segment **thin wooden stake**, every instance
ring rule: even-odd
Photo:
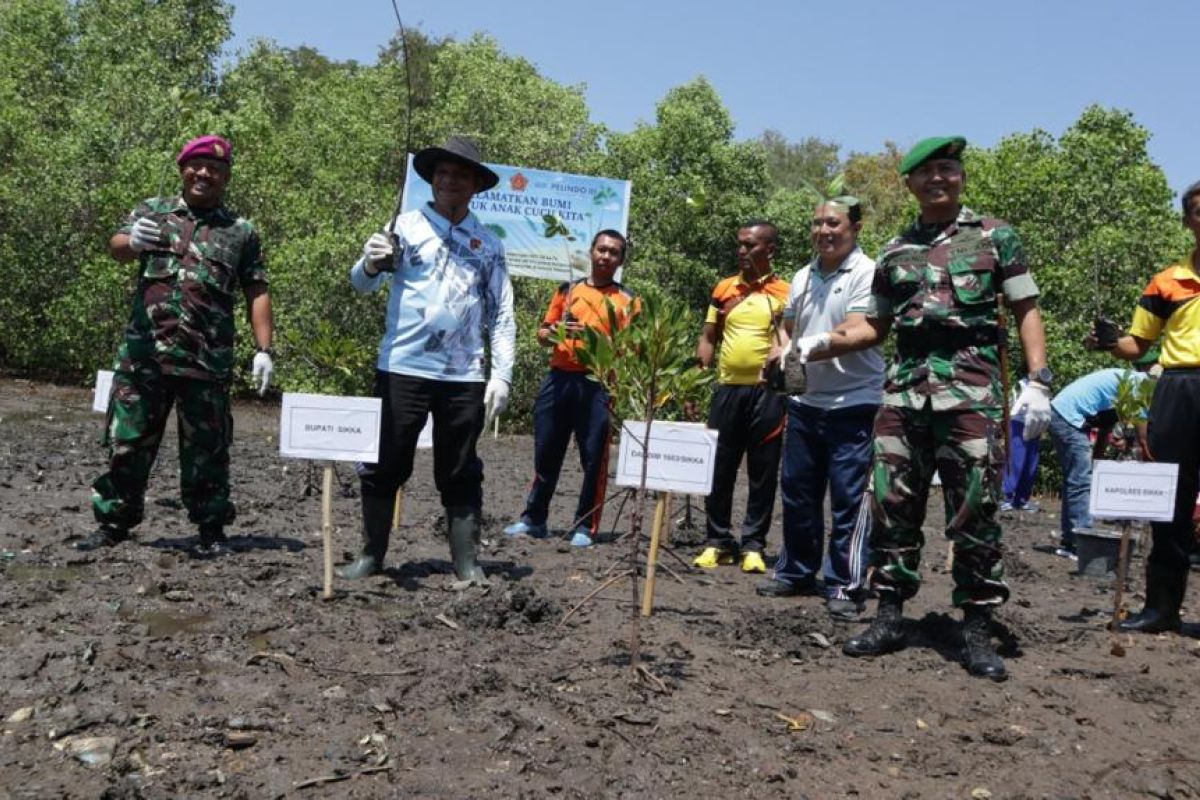
[[[646,617],[650,616],[652,612],[658,554],[660,539],[664,526],[664,519],[667,515],[669,492],[659,492],[656,504],[653,521],[649,548],[647,556],[645,584],[643,591],[641,614]]]
[[[398,489],[396,494],[391,528],[393,532],[398,531],[400,527],[403,515],[405,495],[405,491],[403,485]]]
[[[1128,563],[1128,553],[1132,530],[1132,522],[1127,520],[1122,523],[1122,534],[1119,546],[1113,616],[1109,627],[1115,634],[1118,630],[1126,583],[1126,575]]]
[[[332,502],[334,471],[333,462],[326,462],[324,469],[322,493],[322,525],[324,556],[324,587],[323,598],[327,600],[334,598],[333,583],[333,545]]]

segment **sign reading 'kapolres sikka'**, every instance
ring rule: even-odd
[[[717,431],[698,423],[656,422],[651,426],[647,472],[647,485],[649,489],[685,494],[707,495],[711,490],[717,443]],[[642,473],[645,423],[641,421],[626,421],[622,428],[615,484],[622,486],[639,486]]]
[[[1165,463],[1099,460],[1093,466],[1089,514],[1098,519],[1168,521],[1173,518],[1178,472],[1178,465]]]
[[[483,224],[495,233],[504,245],[507,266],[511,275],[565,281],[585,277],[590,271],[589,247],[592,239],[600,230],[614,229],[627,234],[631,185],[629,181],[493,164],[486,164],[501,178],[497,187],[474,196],[470,207]],[[420,208],[432,200],[431,187],[415,173],[410,156],[405,185],[403,212]]]

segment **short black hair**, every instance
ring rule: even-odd
[[[622,260],[626,258],[628,247],[628,242],[626,236],[620,232],[614,229],[604,229],[595,234],[588,250],[594,249],[600,237],[605,236],[617,239],[621,244],[621,252]]]
[[[861,221],[863,215],[861,202],[856,197],[849,195],[843,195],[841,196],[824,199],[819,203],[817,207],[833,204],[847,208],[847,215],[849,220],[852,224]]]
[[[739,230],[748,229],[758,227],[764,227],[769,229],[768,242],[778,245],[779,239],[779,231],[775,224],[766,219],[756,218],[747,221],[740,226]]]
[[[1185,189],[1181,197],[1181,203],[1184,216],[1190,214],[1190,202],[1193,197],[1200,195],[1200,181],[1196,181]]]

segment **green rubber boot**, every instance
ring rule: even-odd
[[[482,582],[486,580],[483,569],[477,564],[476,557],[477,543],[479,536],[479,512],[470,506],[456,506],[446,508],[449,546],[455,574],[460,581],[471,581]]]
[[[347,580],[359,580],[379,573],[383,570],[384,557],[388,548],[392,517],[393,503],[391,499],[363,495],[362,500],[363,522],[363,548],[359,556],[350,564],[338,569],[338,576]]]

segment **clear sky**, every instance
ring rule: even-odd
[[[618,130],[629,130],[640,120],[653,122],[655,105],[669,89],[702,75],[712,82],[735,119],[739,138],[752,138],[772,127],[794,142],[812,135],[841,144],[843,157],[851,151],[878,152],[888,139],[905,148],[926,135],[955,133],[989,147],[1008,134],[1041,128],[1058,137],[1091,102],[1127,110],[1152,133],[1149,149],[1176,193],[1200,177],[1195,145],[1200,119],[1195,43],[1200,24],[1200,3],[1186,0],[1080,0],[1014,0],[944,4],[952,13],[935,13],[933,4],[861,0],[838,3],[785,0],[726,2],[667,0],[611,0],[599,6],[572,2],[521,3],[472,0],[398,0],[404,24],[437,37],[465,38],[480,30],[493,36],[508,54],[525,57],[554,82],[583,85],[593,120]],[[234,51],[262,36],[289,48],[307,44],[331,59],[371,63],[396,29],[390,0],[234,0]]]

